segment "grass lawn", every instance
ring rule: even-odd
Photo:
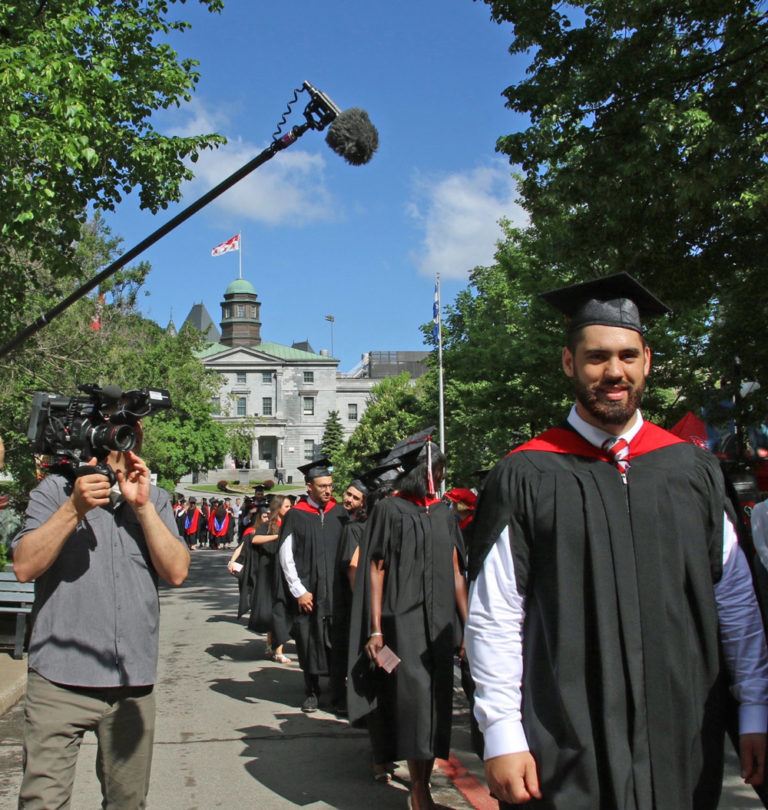
[[[236,485],[229,485],[226,493],[222,493],[216,484],[207,484],[203,485],[189,485],[184,488],[196,492],[223,494],[252,495],[254,486],[244,487]],[[267,491],[270,493],[276,493],[284,491],[294,491],[297,489],[303,489],[303,483],[276,485]]]

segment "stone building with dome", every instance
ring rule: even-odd
[[[223,469],[207,472],[209,482],[232,477],[233,468],[244,468],[242,475],[256,480],[274,477],[274,470],[280,470],[287,480],[303,481],[298,466],[318,456],[328,412],[338,410],[346,438],[352,433],[365,410],[370,389],[379,380],[358,372],[350,376],[338,374],[338,360],[329,356],[327,351],[315,352],[307,341],[289,346],[265,341],[261,339],[260,303],[254,286],[247,279],[239,278],[229,284],[223,295],[219,331],[202,303],[194,305],[186,321],[204,333],[210,342],[199,355],[205,366],[221,374],[222,386],[215,406],[216,418],[228,424],[241,422],[252,435],[250,459],[225,458]]]

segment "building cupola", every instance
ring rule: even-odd
[[[250,282],[242,278],[238,278],[229,284],[224,294],[224,299],[221,303],[222,310],[221,331],[220,343],[227,346],[254,346],[261,343],[260,330],[260,303],[254,287]]]

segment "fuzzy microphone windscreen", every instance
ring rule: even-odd
[[[378,131],[371,122],[368,115],[363,109],[354,107],[341,112],[330,125],[326,138],[326,143],[349,163],[353,165],[362,165],[369,161],[378,147]]]

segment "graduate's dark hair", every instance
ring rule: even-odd
[[[578,344],[583,338],[585,326],[574,329],[569,329],[566,335],[566,346],[571,353],[575,355],[577,346]],[[644,334],[637,332],[640,336],[643,349],[644,351],[647,344]]]
[[[424,498],[431,494],[429,490],[426,460],[404,474],[397,480],[395,487],[399,494],[417,498]],[[436,448],[432,453],[432,476],[436,483],[441,480],[446,464],[446,456]]]
[[[359,509],[355,513],[354,520],[358,522],[364,522],[367,520],[369,513],[369,503],[370,493],[363,493],[363,502]]]
[[[377,503],[382,500],[393,495],[395,491],[395,487],[392,482],[388,482],[369,493],[367,500],[367,510],[369,515],[370,515]]]

